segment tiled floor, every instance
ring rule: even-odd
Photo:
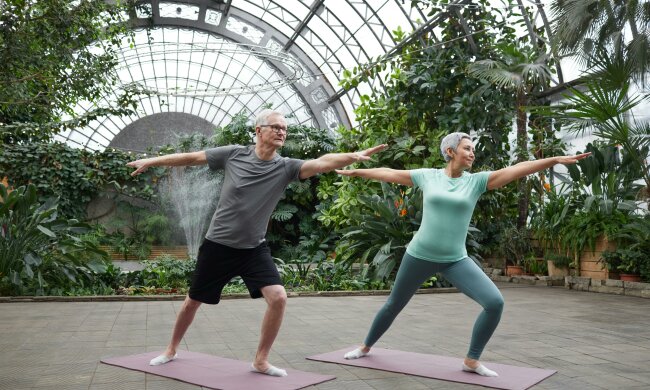
[[[572,291],[560,288],[500,284],[506,303],[501,323],[482,357],[483,361],[553,369],[559,372],[532,389],[650,389],[650,299]],[[101,358],[163,349],[168,340],[180,302],[155,301],[151,302],[33,302],[0,304],[0,389],[190,389],[198,387],[155,376],[101,364]],[[352,346],[361,342],[375,312],[385,300],[386,296],[355,296],[351,297],[303,297],[290,299],[281,333],[274,346],[270,362],[278,366],[335,375],[337,379],[309,388],[314,389],[470,389],[479,387],[366,369],[304,360],[306,356]],[[461,293],[416,295],[376,346],[410,351],[462,357],[466,351],[474,319],[480,308]],[[251,360],[254,355],[265,305],[262,300],[237,299],[223,301],[217,306],[203,305],[180,348],[241,360]]]

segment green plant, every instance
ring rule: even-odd
[[[631,274],[640,275],[641,263],[646,261],[646,257],[647,255],[639,251],[622,248],[619,248],[614,251],[604,251],[601,255],[601,261],[606,268],[610,271],[619,272],[626,274]]]
[[[609,146],[621,149],[623,160],[621,164],[637,177],[644,180],[646,188],[650,188],[650,168],[647,163],[647,158],[650,151],[650,123],[642,118],[637,119],[629,113],[648,97],[634,92],[631,83],[633,68],[632,59],[622,57],[620,53],[612,54],[606,51],[600,51],[589,60],[593,63],[584,84],[585,90],[571,89],[571,94],[566,96],[568,103],[560,105],[555,108],[556,117],[569,125],[568,130],[573,133],[582,134],[587,131],[600,138]]]
[[[525,272],[534,275],[548,275],[548,266],[546,261],[542,261],[538,260],[535,256],[529,256],[523,261]]]
[[[116,70],[118,63],[118,50],[125,44],[132,43],[133,33],[125,19],[129,12],[129,1],[109,2],[101,0],[89,0],[77,2],[68,0],[5,0],[0,5],[0,61],[3,65],[0,69],[0,137],[4,143],[16,143],[49,140],[52,135],[67,129],[82,128],[93,120],[109,114],[127,115],[135,112],[138,91],[131,88],[123,88],[115,100],[104,103],[102,98],[113,91],[115,85],[119,80]],[[79,116],[80,109],[74,109],[81,101],[86,101],[90,110]]]
[[[192,260],[183,260],[177,259],[170,255],[162,255],[151,261],[143,261],[144,269],[140,270],[142,281],[142,285],[147,287],[170,288],[183,288],[189,286],[196,262]]]
[[[531,236],[529,229],[525,227],[521,228],[511,225],[502,232],[501,240],[499,244],[500,251],[505,257],[506,262],[516,266],[521,266],[524,262],[527,256],[532,252],[532,248],[530,240]]]
[[[560,177],[565,182],[560,186],[555,186],[547,191],[547,201],[540,205],[540,210],[533,214],[531,226],[545,251],[569,256],[578,259],[581,252],[588,247],[593,249],[599,237],[604,236],[611,240],[615,240],[619,230],[630,221],[637,206],[634,200],[639,186],[634,182],[639,178],[638,171],[629,162],[621,161],[616,147],[588,144],[586,150],[592,152],[593,157],[581,161],[575,166],[569,166],[570,180]]]
[[[0,282],[2,293],[15,294],[32,293],[42,295],[49,289],[61,289],[72,283],[91,284],[93,275],[104,271],[109,256],[91,241],[82,240],[79,236],[90,231],[90,227],[75,220],[62,220],[57,218],[57,200],[53,198],[44,203],[39,203],[35,185],[20,187],[10,193],[4,185],[0,183]]]
[[[345,229],[340,243],[336,252],[345,254],[341,261],[350,265],[357,262],[361,264],[370,263],[373,280],[385,280],[390,276],[399,264],[408,244],[419,226],[422,216],[422,191],[410,189],[403,191],[398,191],[389,184],[381,183],[383,195],[364,196],[358,201],[365,206],[353,220],[359,221],[359,225]]]
[[[650,281],[650,215],[646,214],[642,216],[636,216],[628,223],[622,226],[615,237],[620,243],[619,247],[623,253],[622,264],[624,269],[635,269],[641,276],[643,280]]]
[[[533,92],[539,91],[548,86],[551,78],[551,73],[549,65],[549,58],[545,52],[540,53],[539,48],[523,47],[510,41],[504,41],[497,44],[501,59],[485,59],[476,61],[466,68],[469,75],[485,80],[497,87],[512,91],[515,95],[514,104],[514,110],[516,118],[517,136],[517,163],[529,160],[527,118],[526,106],[528,106]],[[517,226],[521,228],[525,225],[528,216],[529,198],[529,192],[525,177],[517,180],[518,192],[518,213]],[[479,95],[489,88],[487,84],[475,91]]]
[[[573,264],[573,260],[571,257],[561,254],[550,252],[551,253],[546,253],[545,258],[546,260],[551,261],[554,265],[555,267],[560,268],[568,268]]]
[[[595,249],[596,241],[602,236],[610,238],[615,236],[620,228],[629,221],[626,213],[616,210],[609,215],[592,211],[580,210],[573,215],[562,229],[562,234],[560,238],[560,244],[562,248],[566,248],[576,259],[585,248]]]
[[[59,197],[59,214],[65,217],[85,220],[87,204],[94,198],[101,196],[112,198],[119,197],[150,199],[154,197],[154,183],[162,172],[162,168],[156,168],[136,177],[130,176],[132,169],[125,165],[134,157],[126,152],[114,150],[109,148],[101,152],[95,152],[83,149],[78,149],[59,142],[51,143],[35,143],[12,145],[3,145],[0,154],[0,172],[7,176],[10,185],[17,187],[31,183],[35,185],[41,203],[51,197]]]
[[[546,201],[540,204],[540,208],[533,213],[531,219],[531,229],[535,238],[537,238],[544,252],[552,254],[564,253],[560,240],[562,236],[562,230],[579,206],[574,196],[561,194],[562,190],[550,187],[546,197]]]
[[[298,286],[306,284],[314,267],[319,267],[321,263],[325,262],[332,251],[331,246],[331,242],[335,237],[332,232],[327,229],[321,229],[321,231],[316,231],[307,236],[302,236],[298,245],[284,245],[278,256],[275,260],[284,281],[287,286]]]
[[[649,63],[648,58],[650,54],[647,43],[650,39],[647,27],[648,19],[647,3],[635,1],[606,1],[556,0],[551,3],[551,10],[556,16],[553,27],[555,32],[554,38],[562,54],[583,54],[577,57],[587,63],[590,57],[599,50],[605,49],[611,52],[625,53],[625,55],[633,65],[633,74],[639,80],[643,80],[647,74]]]

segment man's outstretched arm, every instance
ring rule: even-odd
[[[372,155],[381,151],[382,151],[389,146],[385,144],[381,144],[362,151],[349,153],[332,153],[324,155],[316,159],[306,161],[302,166],[300,172],[300,179],[305,179],[319,173],[323,173],[332,171],[360,161],[368,161]]]
[[[197,151],[199,152],[182,153],[178,153],[167,155],[137,160],[127,163],[127,166],[135,168],[137,169],[130,175],[135,176],[144,172],[147,168],[157,166],[181,166],[202,165],[207,163],[207,159],[205,151]]]

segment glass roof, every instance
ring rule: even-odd
[[[122,129],[141,118],[161,112],[193,114],[210,122],[216,126],[228,124],[234,115],[244,112],[252,118],[261,108],[269,106],[285,113],[291,123],[302,124],[334,131],[340,125],[348,127],[355,125],[353,112],[362,95],[383,89],[380,77],[349,90],[343,90],[339,86],[343,71],[369,62],[379,57],[397,54],[401,45],[427,32],[436,35],[436,25],[442,15],[427,16],[429,10],[411,6],[411,1],[397,0],[185,0],[181,2],[149,0],[141,2],[131,17],[136,31],[136,41],[133,47],[126,45],[120,56],[118,73],[123,87],[135,83],[152,94],[141,97],[137,114],[129,117],[110,117],[95,121],[85,128],[60,134],[57,138],[82,147],[97,150],[105,149]],[[534,26],[542,26],[546,18],[542,2],[535,0],[517,1],[534,16],[527,22]],[[393,31],[399,28],[408,35],[401,43],[395,42]],[[458,6],[467,8],[476,7],[471,1],[457,1]],[[495,8],[504,7],[503,3],[495,1]],[[116,95],[103,98],[108,104]]]

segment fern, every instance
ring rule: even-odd
[[[274,212],[272,213],[271,218],[273,220],[283,222],[287,221],[299,210],[296,206],[289,204],[280,204]]]

